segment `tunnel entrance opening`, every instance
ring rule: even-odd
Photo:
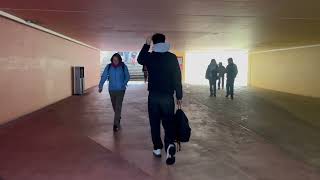
[[[228,58],[233,58],[234,62],[238,68],[238,75],[235,81],[235,86],[247,86],[248,80],[248,51],[242,50],[216,50],[218,51],[206,52],[186,52],[185,78],[185,82],[189,84],[200,85],[207,85],[208,81],[205,77],[207,67],[210,63],[211,59],[216,59],[217,63],[222,62],[225,67],[227,66],[228,62],[227,63]]]

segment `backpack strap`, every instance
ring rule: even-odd
[[[109,71],[111,67],[111,63],[107,65],[107,70],[109,73]]]
[[[125,72],[125,65],[126,64],[122,63],[122,68],[124,74]]]
[[[112,65],[111,63],[107,65],[107,71],[109,72],[110,69]],[[123,72],[124,74],[125,72],[125,65],[126,64],[122,63],[122,67],[121,65]]]

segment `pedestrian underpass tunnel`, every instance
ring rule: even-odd
[[[320,180],[320,80],[319,76],[320,56],[320,1],[284,0],[280,1],[260,0],[239,0],[235,1],[217,0],[140,0],[136,1],[120,0],[63,1],[59,0],[30,0],[26,1],[12,0],[0,0],[0,180],[28,179],[32,180],[89,179],[101,180],[108,179],[175,179],[228,180],[233,179],[246,180],[250,179],[283,180]],[[175,166],[166,166],[167,157],[164,150],[154,151],[150,130],[150,99],[160,103],[162,110],[152,112],[160,117],[166,109],[173,109],[173,98],[148,97],[148,85],[166,91],[175,80],[169,76],[173,68],[164,68],[153,63],[152,69],[159,81],[152,80],[148,83],[148,67],[139,64],[138,57],[144,45],[155,32],[165,34],[167,44],[162,44],[161,48],[151,45],[150,50],[164,53],[168,48],[178,58],[173,60],[175,72],[181,71],[183,94],[182,101],[175,101],[182,104],[182,109],[188,117],[192,132],[190,141],[182,144],[182,151],[176,153]],[[225,88],[214,91],[213,85],[217,75],[215,65],[208,66],[213,59],[227,67],[229,58],[233,59],[239,74],[234,78],[235,66],[230,66],[225,77]],[[105,70],[115,52],[119,54],[114,61],[123,63],[115,64]],[[154,152],[162,154],[162,158],[152,157]],[[234,79],[234,98],[231,91]],[[159,60],[162,64],[161,58],[157,57],[149,61]]]

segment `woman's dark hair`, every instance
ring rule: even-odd
[[[120,54],[119,53],[115,53],[111,58],[110,60],[113,64],[113,58],[116,57],[119,59],[119,63],[123,62],[122,61],[122,58]]]
[[[153,35],[152,38],[153,44],[162,43],[164,43],[166,38],[165,35],[158,33],[157,33]]]

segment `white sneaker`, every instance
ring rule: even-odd
[[[157,150],[153,150],[153,155],[156,157],[161,157],[161,149],[155,149]]]

